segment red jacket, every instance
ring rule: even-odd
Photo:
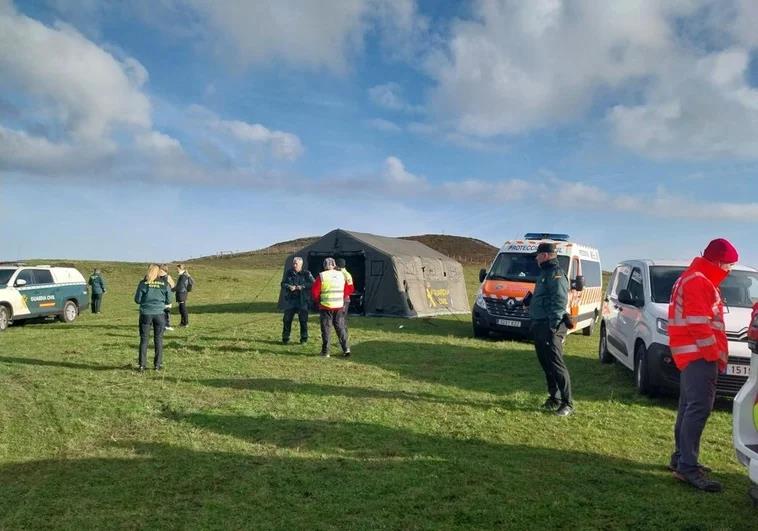
[[[311,288],[311,293],[314,301],[318,306],[319,310],[334,311],[338,311],[343,308],[329,308],[325,307],[320,304],[321,294],[321,277],[319,274]],[[343,293],[343,298],[349,297],[354,291],[354,285],[351,283],[345,282]]]
[[[723,317],[723,304],[717,288],[729,273],[702,257],[694,258],[691,265],[680,277],[674,285],[668,312],[668,330],[670,347],[677,368],[681,371],[691,362],[698,359],[710,361],[718,361],[720,370],[725,370],[728,358],[728,345]]]

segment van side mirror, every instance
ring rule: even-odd
[[[584,276],[580,275],[577,275],[573,281],[572,284],[572,289],[576,290],[577,291],[582,291],[585,287],[585,280]]]
[[[620,303],[639,307],[643,306],[642,301],[635,300],[632,296],[630,290],[624,289],[619,292],[618,297],[619,304]]]
[[[26,285],[27,283],[27,281],[23,279],[17,279],[15,282],[15,286],[17,287],[21,287]]]
[[[483,282],[486,276],[487,272],[485,269],[480,269],[479,274],[479,279],[480,283]]]

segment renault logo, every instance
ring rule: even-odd
[[[511,298],[508,298],[506,302],[506,308],[509,310],[513,310],[516,304],[516,303],[515,299]]]

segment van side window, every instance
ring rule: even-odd
[[[24,269],[17,275],[16,281],[21,280],[25,280],[27,285],[31,285],[35,284],[33,270],[29,269]]]
[[[599,262],[585,260],[581,260],[581,268],[585,281],[585,287],[600,287],[602,279],[601,267]]]
[[[611,287],[610,296],[617,299],[618,297],[618,293],[623,289],[627,288],[628,281],[631,274],[631,267],[623,265],[619,266],[614,274],[614,282]]]
[[[638,301],[644,301],[644,297],[643,280],[642,274],[639,268],[636,268],[632,271],[627,290],[628,289],[631,295],[633,300]]]
[[[34,270],[35,282],[37,284],[52,284],[54,283],[53,279],[52,274],[49,270]]]

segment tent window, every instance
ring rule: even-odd
[[[382,276],[384,272],[383,270],[384,268],[384,261],[374,260],[371,263],[371,276]]]

